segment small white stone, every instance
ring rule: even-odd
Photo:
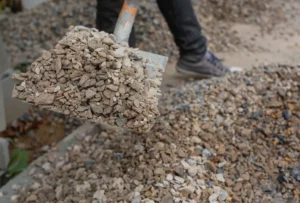
[[[218,194],[213,193],[215,194],[210,195],[209,200],[210,203],[217,203],[218,201],[217,202]]]
[[[131,62],[129,58],[124,58],[123,61],[123,67],[128,68],[132,67],[131,66]]]
[[[202,191],[200,190],[202,189],[198,189],[195,191],[198,196],[200,196]]]
[[[136,187],[134,191],[137,192],[142,192],[144,188],[144,186],[142,185],[140,185]]]
[[[78,154],[81,150],[81,146],[77,145],[76,144],[73,148],[74,153],[75,152],[78,152]]]
[[[118,190],[123,190],[124,188],[124,180],[121,178],[114,178],[113,180],[112,187]]]
[[[221,188],[217,186],[213,186],[213,188],[214,194],[215,194],[219,195],[221,190]]]
[[[93,196],[93,198],[99,200],[97,201],[102,202],[106,201],[105,191],[103,190],[99,190],[95,192]]]
[[[188,171],[189,175],[193,177],[193,176],[197,175],[198,171],[198,168],[196,167],[191,167]]]
[[[56,92],[58,92],[60,90],[60,86],[56,86],[58,87],[55,87],[53,91]]]
[[[221,168],[225,166],[226,162],[227,161],[223,161],[223,162],[218,163],[218,167]]]
[[[210,151],[207,149],[203,149],[202,152],[202,156],[205,157],[210,157],[212,155]]]
[[[186,171],[187,170],[191,167],[190,166],[186,161],[182,160],[181,163]]]
[[[217,180],[221,182],[225,182],[225,180],[223,176],[223,174],[216,174],[216,176]]]
[[[35,182],[31,187],[31,188],[36,190],[37,189],[41,187],[41,186],[42,185],[37,182]]]
[[[204,190],[205,189],[206,189],[205,181],[203,180],[197,179],[197,181],[196,181],[198,185],[199,187],[200,185],[200,188]]]
[[[96,174],[94,173],[91,174],[87,177],[94,180],[96,180],[98,178]]]
[[[83,185],[76,185],[75,188],[76,192],[80,193],[84,193],[90,190],[91,188],[91,186],[89,182],[86,181],[85,180]]]
[[[56,197],[58,200],[62,197],[63,191],[63,186],[61,185],[57,187],[56,187],[55,191],[56,195]]]
[[[49,162],[45,162],[47,163],[44,163],[42,167],[46,172],[50,172],[51,168],[51,164]]]
[[[143,203],[156,203],[152,200],[150,199],[146,199],[141,202]]]
[[[197,163],[198,162],[194,159],[188,159],[187,162],[189,165],[196,165]],[[194,157],[192,158],[196,158],[198,157]]]
[[[185,187],[178,189],[181,191],[185,191],[189,193],[190,194],[194,193],[195,191],[195,187],[191,186],[185,186]]]
[[[32,168],[32,170],[31,168],[28,174],[31,176],[36,172],[36,168]]]
[[[173,196],[177,195],[177,192],[172,188],[171,187],[170,192]]]
[[[163,188],[165,186],[161,183],[157,183],[153,186]]]
[[[171,149],[176,149],[178,147],[173,143],[171,143],[170,146]]]
[[[221,189],[219,195],[219,199],[224,200],[222,201],[226,200],[229,195],[228,194],[225,190]]]
[[[182,200],[180,198],[174,198],[175,203],[178,203]]]
[[[55,166],[57,169],[62,167],[65,163],[65,161],[60,161],[58,162],[57,162]]]
[[[24,80],[21,84],[22,87],[26,87],[26,84]]]
[[[14,195],[12,196],[11,197],[11,202],[13,203],[17,201],[19,197],[18,195]]]
[[[194,136],[192,137],[191,138],[191,142],[198,144],[202,143],[202,141],[198,136]]]
[[[125,55],[125,48],[123,47],[121,47],[117,49],[114,51],[114,56],[117,58],[123,58]]]
[[[166,180],[171,181],[173,181],[173,175],[172,174],[168,174],[166,178]]]
[[[181,183],[181,184],[185,182],[186,181],[182,178],[178,176],[175,176],[174,178],[176,182]]]
[[[169,182],[164,180],[163,183],[165,186],[169,186],[171,184]]]
[[[18,191],[16,190],[20,190],[21,186],[17,185],[18,184],[13,184],[12,187],[12,189]]]

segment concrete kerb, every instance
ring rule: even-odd
[[[3,174],[7,167],[9,163],[10,158],[9,153],[9,143],[6,139],[0,138],[0,177]]]
[[[7,123],[9,123],[16,119],[26,112],[28,111],[29,105],[12,98],[12,91],[15,84],[11,77],[14,72],[14,71],[11,66],[10,60],[10,56],[8,54],[6,50],[6,47],[3,41],[0,38],[0,131],[1,131],[5,130]]]
[[[11,180],[5,185],[1,188],[0,189],[0,193],[6,194],[2,197],[0,197],[0,202],[3,203],[9,203],[11,202],[11,198],[14,194],[15,196],[15,192],[12,188],[13,185],[17,185],[22,187],[27,186],[34,183],[34,179],[30,176],[28,175],[31,169],[33,169],[37,163],[40,163],[44,158],[50,156],[48,155],[53,155],[57,157],[58,158],[65,155],[66,154],[69,147],[73,145],[80,144],[81,141],[77,138],[82,136],[83,135],[98,132],[99,132],[104,128],[100,125],[94,124],[95,123],[86,122],[61,141],[57,146],[57,151],[53,152],[50,152],[42,156],[33,162],[20,174]]]

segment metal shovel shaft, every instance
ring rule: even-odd
[[[139,5],[140,0],[125,0],[114,31],[114,35],[116,36],[117,42],[126,42],[128,43],[129,38],[135,19]],[[137,52],[144,57],[158,64],[160,64],[164,71],[164,69],[167,63],[168,59],[167,57],[147,52],[141,51]],[[150,67],[147,69],[151,69]],[[154,70],[150,70],[148,71],[152,71]]]
[[[117,40],[117,42],[126,42],[128,43],[129,38],[135,19],[139,5],[139,0],[125,0],[118,19],[117,23],[115,27],[114,34],[116,36]]]

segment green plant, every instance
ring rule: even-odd
[[[10,164],[9,162],[8,168],[6,172],[6,176],[8,177],[12,177],[23,171],[28,165],[28,153],[29,152],[17,149],[16,150],[12,152],[11,157]]]
[[[14,150],[11,154],[11,159],[9,163],[8,167],[4,174],[0,176],[0,187],[7,183],[8,181],[21,172],[28,166],[28,152],[26,151],[21,150],[17,149],[18,150]]]

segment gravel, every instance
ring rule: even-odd
[[[179,89],[170,89],[163,94],[159,104],[161,116],[148,134],[139,134],[121,131],[105,131],[95,134],[88,134],[81,140],[81,144],[71,147],[64,157],[53,160],[52,156],[46,157],[30,174],[34,176],[36,182],[31,186],[24,188],[15,187],[18,195],[12,197],[12,202],[76,202],[85,203],[116,202],[149,203],[158,202],[162,203],[187,202],[248,202],[259,203],[263,202],[296,203],[300,201],[300,167],[299,162],[300,120],[299,85],[300,67],[293,67],[286,65],[263,65],[242,73],[236,73],[222,79],[217,79],[189,82]],[[62,38],[70,25],[81,25],[94,28],[96,1],[82,1],[74,3],[70,0],[61,0],[56,3],[48,2],[37,8],[15,15],[9,14],[0,21],[0,26],[7,28],[0,31],[2,37],[8,46],[14,68],[21,63],[31,63],[41,55],[43,50],[49,50]],[[203,31],[208,38],[209,47],[213,51],[230,51],[242,48],[251,49],[251,45],[244,44],[231,29],[233,22],[259,24],[263,31],[269,31],[283,19],[281,9],[283,2],[275,0],[228,0],[224,1],[202,0],[193,2],[196,13],[203,26]],[[166,24],[153,1],[143,1],[136,24],[138,47],[143,50],[168,56],[174,59],[179,55]],[[89,98],[93,96],[94,90],[83,94]],[[47,59],[50,55],[46,52],[43,56]]]
[[[0,30],[0,35],[7,45],[11,58],[13,67],[19,67],[31,63],[40,56],[42,50],[48,50],[54,46],[65,34],[70,25],[80,25],[88,27],[95,27],[96,5],[96,0],[84,0],[75,3],[71,0],[60,0],[56,2],[49,1],[36,8],[32,9],[16,14],[8,14],[0,19],[0,26],[4,28]],[[251,49],[251,45],[241,42],[239,38],[233,30],[231,32],[232,22],[251,23],[260,24],[263,30],[271,30],[278,23],[282,21],[282,2],[277,0],[231,0],[229,1],[201,0],[201,2],[194,0],[193,3],[196,14],[202,25],[204,34],[208,38],[209,48],[213,51],[222,51],[237,50],[241,48]],[[169,56],[171,60],[178,56],[178,51],[173,41],[172,36],[155,2],[156,1],[142,1],[136,21],[136,30],[138,46],[141,50],[156,53],[162,55]]]
[[[255,68],[244,73],[236,73],[222,79],[216,79],[190,82],[179,89],[171,89],[162,96],[160,103],[160,110],[161,114],[153,128],[149,133],[140,135],[122,131],[103,131],[99,133],[85,135],[80,145],[71,147],[66,156],[53,161],[53,157],[48,158],[36,165],[35,180],[42,186],[35,188],[18,189],[18,202],[26,202],[26,198],[37,198],[37,202],[151,202],[161,202],[165,203],[184,202],[299,202],[300,194],[299,170],[300,112],[299,83],[300,67],[292,67],[285,65],[269,65]],[[284,118],[283,111],[289,111],[289,121]],[[50,163],[50,170],[43,170],[44,163]],[[285,142],[280,142],[279,138],[272,134],[280,134]],[[92,159],[94,164],[87,163]],[[283,180],[278,182],[278,177]]]
[[[14,74],[13,77],[18,83],[15,88],[13,93],[13,97],[35,105],[44,108],[75,117],[84,119],[88,119],[98,122],[134,130],[137,132],[148,132],[155,123],[155,118],[160,115],[157,108],[163,69],[159,64],[155,64],[139,55],[134,49],[128,47],[126,43],[116,43],[114,35],[81,26],[76,26],[69,31],[63,39],[59,41],[55,48],[48,51],[43,51],[42,56],[32,63],[28,72],[19,74]],[[153,67],[149,70],[147,67]]]

